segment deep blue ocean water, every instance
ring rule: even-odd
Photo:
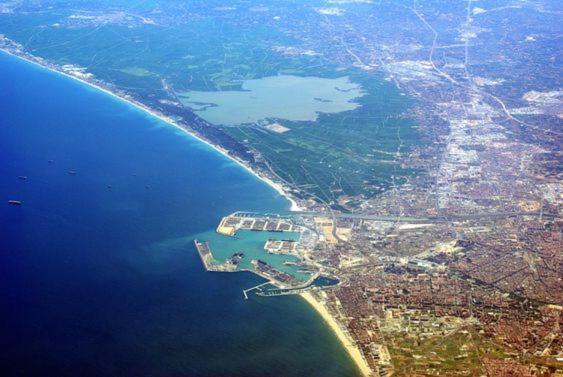
[[[263,281],[250,273],[205,273],[191,242],[193,235],[213,229],[222,216],[235,210],[278,211],[288,208],[288,203],[265,184],[205,145],[122,102],[68,78],[0,53],[0,375],[10,376],[355,376],[355,367],[320,317],[298,297],[259,298],[243,299],[242,290]],[[8,205],[8,200],[22,200],[22,206]]]

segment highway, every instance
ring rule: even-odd
[[[542,212],[500,212],[498,213],[488,213],[447,216],[427,217],[393,216],[372,214],[350,213],[335,213],[335,217],[342,219],[357,219],[377,221],[399,222],[418,223],[427,223],[448,222],[470,220],[492,220],[510,217],[527,216],[541,216],[544,218],[556,218],[558,215]],[[292,212],[292,216],[303,216],[332,217],[331,213],[323,212]]]

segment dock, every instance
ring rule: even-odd
[[[203,242],[197,240],[197,238],[194,242],[197,251],[204,266],[207,271],[211,271],[213,270],[210,266],[210,262],[212,261],[213,257],[211,251],[209,247],[208,242]]]
[[[254,287],[247,289],[243,290],[243,294],[246,300],[247,298],[248,300],[248,292],[250,292],[257,289],[261,288],[261,287],[272,283],[269,281],[262,283]]]
[[[266,297],[271,296],[295,295],[314,289],[314,287],[313,287],[309,285],[309,286],[298,288],[288,288],[286,289],[282,288],[271,290],[258,292],[257,295]]]
[[[216,232],[220,234],[233,237],[240,230],[260,231],[273,232],[295,232],[299,233],[304,230],[298,225],[294,224],[290,218],[270,215],[260,215],[256,214],[235,212],[233,214],[223,217],[216,229]]]

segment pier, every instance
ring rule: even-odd
[[[207,242],[201,242],[196,239],[194,242],[196,249],[197,250],[201,260],[207,272],[208,271],[212,271],[214,270],[211,266],[210,262],[212,261],[213,257],[211,251]]]
[[[247,293],[260,288],[263,286],[270,284],[273,284],[269,281],[267,281],[251,288],[243,290],[243,292],[245,299],[248,299],[248,295]]]
[[[257,295],[262,296],[268,297],[269,296],[275,296],[292,295],[299,294],[305,292],[314,288],[312,285],[307,285],[309,286],[298,288],[281,288],[258,292]]]

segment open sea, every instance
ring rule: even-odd
[[[95,89],[0,52],[0,375],[5,376],[246,376],[355,376],[358,372],[341,345],[314,310],[298,297],[243,298],[242,290],[264,281],[251,273],[206,273],[192,244],[193,236],[213,230],[222,216],[237,210],[272,212],[286,210],[290,204],[268,186],[208,146],[129,105]],[[8,200],[21,200],[22,206],[9,205]]]

